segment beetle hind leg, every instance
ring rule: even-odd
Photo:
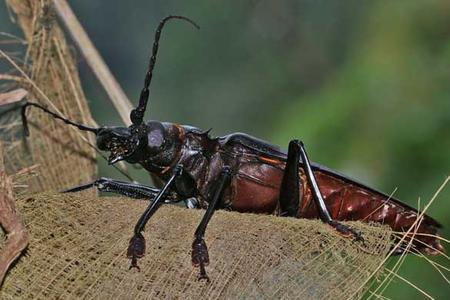
[[[288,156],[280,191],[280,200],[281,216],[297,216],[299,209],[299,184],[300,180],[298,172],[300,162],[303,162],[303,167],[312,195],[314,201],[318,210],[318,214],[321,220],[335,229],[339,233],[347,237],[352,237],[358,241],[365,241],[359,232],[335,220],[331,217],[319,188],[303,143],[297,140],[292,140],[289,145]]]
[[[364,238],[362,237],[361,233],[355,230],[348,226],[334,220],[330,220],[332,221],[327,222],[329,226],[330,225],[332,227],[339,233],[345,237],[353,237],[355,241],[359,241],[364,242]]]
[[[279,215],[285,217],[298,217],[299,212],[300,200],[300,184],[299,171],[300,151],[296,140],[289,142],[288,155],[281,184],[279,198],[279,202],[280,210]]]

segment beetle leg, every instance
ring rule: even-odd
[[[74,187],[61,192],[65,193],[74,192],[78,192],[90,188],[97,188],[98,191],[105,192],[110,192],[115,193],[129,197],[137,199],[148,199],[153,200],[161,190],[144,185],[135,183],[131,183],[113,179],[109,178],[101,177],[93,182]],[[179,201],[178,196],[174,194],[172,195],[166,195],[164,200],[169,200],[175,202]]]
[[[311,188],[313,199],[318,209],[319,215],[321,220],[331,226],[340,233],[346,236],[353,236],[355,240],[359,240],[363,241],[361,234],[353,229],[332,219],[329,213],[318,185],[314,174],[308,157],[303,142],[296,140],[290,142],[289,148],[297,148],[299,152],[300,156],[303,162],[303,166],[308,183]]]
[[[195,237],[192,246],[192,264],[195,266],[200,268],[200,271],[198,279],[200,280],[205,279],[209,281],[205,268],[209,263],[209,256],[206,244],[204,240],[205,231],[208,224],[217,207],[218,202],[222,198],[224,190],[229,184],[229,180],[231,176],[231,169],[228,167],[224,167],[221,173],[215,189],[214,194],[211,200],[203,217],[195,232],[194,237]]]
[[[290,142],[288,151],[288,155],[285,167],[282,181],[280,189],[279,201],[280,205],[280,216],[296,217],[298,215],[299,207],[299,198],[300,188],[299,184],[300,180],[298,171],[299,167],[300,151],[298,145],[294,142]]]
[[[133,236],[130,240],[129,245],[127,252],[127,257],[131,259],[131,263],[130,268],[136,268],[140,270],[137,264],[137,259],[143,257],[145,253],[145,239],[141,232],[144,230],[146,224],[152,215],[153,215],[163,202],[162,201],[165,194],[170,187],[175,183],[175,179],[181,175],[183,171],[183,167],[181,165],[177,165],[174,170],[173,174],[163,187],[158,193],[153,201],[149,205],[139,219],[135,227]]]

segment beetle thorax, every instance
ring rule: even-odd
[[[184,131],[182,127],[176,124],[170,123],[165,123],[154,121],[150,121],[145,124],[146,128],[146,138],[140,154],[139,161],[135,161],[135,163],[139,163],[147,170],[158,175],[162,175],[175,166],[179,160],[182,146],[184,141]]]

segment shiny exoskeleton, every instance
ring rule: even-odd
[[[142,233],[147,222],[162,203],[185,201],[188,207],[206,208],[205,214],[195,232],[192,247],[192,263],[200,268],[200,278],[207,278],[205,267],[210,261],[204,237],[207,225],[216,209],[224,209],[242,212],[261,213],[300,218],[319,218],[340,233],[364,242],[363,237],[357,232],[338,221],[355,220],[387,224],[395,231],[407,231],[413,226],[419,215],[415,209],[394,198],[320,165],[309,162],[303,142],[291,140],[287,153],[269,143],[242,133],[235,133],[221,137],[211,137],[208,132],[194,127],[155,121],[144,122],[143,119],[149,96],[149,88],[156,59],[161,31],[166,21],[176,18],[187,21],[197,27],[195,23],[183,16],[169,16],[162,20],[156,31],[152,54],[138,106],[130,114],[132,125],[128,127],[109,127],[93,128],[72,122],[38,104],[29,102],[23,107],[22,114],[25,128],[27,128],[25,112],[28,106],[37,107],[70,125],[96,134],[98,149],[110,152],[109,163],[113,164],[122,160],[132,164],[138,164],[165,183],[161,189],[104,178],[66,191],[73,192],[92,187],[133,197],[150,199],[150,204],[136,224],[128,249],[128,256],[131,260],[131,267],[137,267],[137,259],[145,254],[145,240]],[[412,250],[433,255],[441,253],[443,249],[436,234],[440,224],[427,215],[416,229],[417,234],[412,244]],[[399,246],[395,253],[402,253],[405,249]]]

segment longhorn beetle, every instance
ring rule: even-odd
[[[145,240],[142,233],[148,221],[162,203],[184,201],[188,207],[207,208],[195,232],[192,247],[192,264],[200,268],[199,279],[208,279],[205,268],[209,262],[207,246],[204,240],[205,231],[215,209],[226,209],[234,211],[273,214],[285,217],[308,218],[319,218],[339,233],[357,240],[364,240],[359,233],[338,221],[353,220],[377,222],[390,225],[394,231],[406,231],[411,227],[418,216],[417,210],[385,194],[321,165],[310,162],[303,143],[298,140],[291,140],[287,153],[272,144],[243,133],[235,133],[219,137],[211,137],[208,132],[194,127],[165,122],[143,120],[149,96],[149,90],[157,55],[161,31],[168,20],[175,19],[186,21],[198,28],[198,24],[183,16],[168,16],[162,20],[156,30],[152,53],[137,107],[131,111],[130,118],[133,124],[128,127],[107,127],[93,128],[73,122],[36,103],[28,102],[22,108],[22,118],[25,131],[28,135],[26,108],[30,106],[36,107],[78,129],[94,133],[99,150],[110,152],[109,163],[114,164],[122,160],[132,164],[138,164],[164,182],[162,189],[105,178],[66,190],[66,192],[74,192],[94,187],[101,191],[114,192],[131,197],[149,199],[150,203],[135,225],[133,236],[130,240],[127,255],[131,260],[130,268],[139,268],[136,261],[145,254]],[[444,250],[435,234],[441,225],[429,216],[425,216],[417,230],[419,234],[413,242],[413,251],[434,255]],[[395,253],[403,253],[404,249],[398,248]]]

